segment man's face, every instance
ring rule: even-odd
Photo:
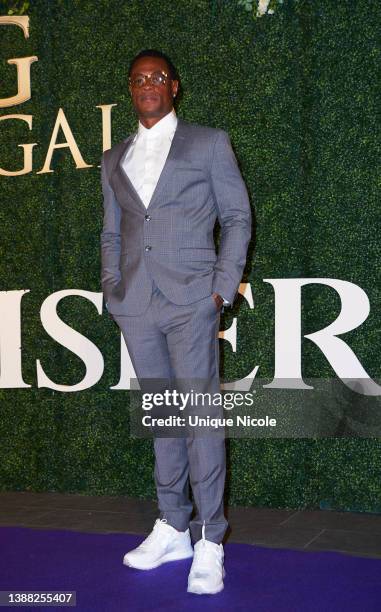
[[[140,75],[150,75],[157,72],[163,72],[169,75],[164,84],[152,85],[150,81],[146,82],[142,87],[137,87],[133,85],[129,85],[133,105],[139,117],[143,119],[162,118],[172,110],[174,95],[176,95],[178,88],[178,81],[170,79],[167,63],[162,58],[150,57],[143,57],[135,62],[130,76],[132,81]]]

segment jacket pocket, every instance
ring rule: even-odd
[[[176,172],[180,171],[184,171],[197,172],[205,174],[205,167],[199,166],[197,166],[192,163],[184,161],[176,163],[175,168]]]
[[[201,248],[185,247],[181,247],[180,250],[180,261],[216,261],[217,257],[216,253],[214,248],[210,247]]]

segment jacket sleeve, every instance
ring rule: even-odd
[[[250,205],[247,191],[243,180],[227,133],[221,130],[216,138],[212,155],[210,174],[218,218],[221,228],[221,237],[217,261],[214,266],[213,291],[223,296],[225,300],[232,304],[236,296],[246,261],[247,250],[251,235],[251,226],[252,222]]]
[[[109,183],[105,161],[104,153],[101,159],[101,178],[103,197],[103,206],[104,210],[103,221],[103,228],[100,239],[101,245],[101,278],[102,288],[106,303],[112,290],[118,283],[121,277],[119,264],[120,260],[120,249],[121,245],[120,234],[120,230],[121,210],[114,193]]]

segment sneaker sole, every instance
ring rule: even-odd
[[[188,588],[186,592],[200,595],[205,594],[216,594],[220,592],[224,589],[224,585],[222,582],[220,586],[213,590],[207,590],[201,587]]]
[[[160,559],[154,564],[149,566],[144,566],[130,563],[130,562],[123,560],[123,564],[126,566],[141,570],[147,570],[154,569],[167,562],[187,559],[193,557],[193,549],[191,552],[187,552],[182,554],[172,552],[167,554]]]
[[[220,592],[224,589],[224,584],[222,581],[219,586],[216,589],[212,590],[207,590],[199,586],[194,586],[196,587],[190,588],[188,584],[187,592],[200,595],[203,594],[216,594]],[[222,574],[223,578],[225,578],[226,572],[224,568],[223,569]]]

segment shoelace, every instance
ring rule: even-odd
[[[210,561],[214,562],[220,569],[223,562],[224,554],[221,555],[218,549],[213,546],[208,546],[206,542],[205,533],[205,520],[202,529],[202,545],[197,547],[195,554],[195,560],[196,572],[202,571],[206,571],[210,570]]]
[[[166,524],[167,523],[167,519],[156,519],[155,524],[153,530],[147,537],[140,545],[141,546],[145,547],[151,545],[152,543],[157,541],[160,535],[160,539],[164,538],[163,537],[163,534],[160,528],[161,524]]]

